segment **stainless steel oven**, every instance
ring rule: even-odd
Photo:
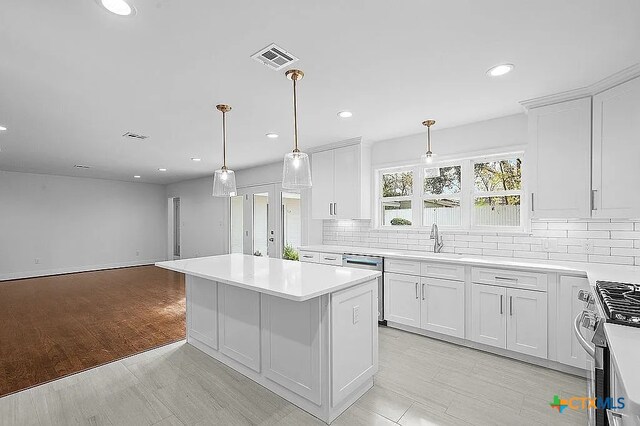
[[[342,267],[349,267],[373,270],[383,272],[383,258],[376,256],[369,256],[354,254],[343,254]],[[378,322],[381,324],[386,325],[386,321],[384,319],[384,280],[383,275],[378,278]]]

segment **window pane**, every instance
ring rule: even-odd
[[[483,191],[487,192],[494,191],[517,190],[521,190],[521,160],[517,158],[515,159],[500,160],[478,163],[474,163],[475,185],[476,191]]]
[[[383,225],[404,226],[412,225],[412,219],[411,200],[404,200],[402,201],[395,201],[383,202]]]
[[[520,226],[520,196],[506,196],[502,197],[479,197],[475,198],[474,209],[474,224],[480,226]]]
[[[440,226],[459,226],[461,223],[461,217],[460,200],[454,199],[435,199],[431,200],[423,200],[423,225],[428,226],[434,223]]]
[[[424,193],[427,195],[431,195],[454,194],[459,193],[461,189],[461,166],[452,166],[450,167],[431,168],[423,170],[425,174],[424,183]]]
[[[388,197],[405,196],[412,195],[413,173],[409,171],[410,172],[406,172],[384,173],[382,176],[382,197]]]

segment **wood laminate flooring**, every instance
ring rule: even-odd
[[[136,267],[0,282],[0,396],[71,374],[185,338],[185,293],[183,275],[152,266]]]
[[[104,425],[320,425],[324,423],[184,342],[178,342],[21,392],[0,399],[0,425],[58,425],[81,424]],[[382,327],[380,331],[380,371],[375,377],[375,386],[336,420],[335,425],[542,425],[586,425],[586,414],[568,409],[561,414],[548,406],[555,393],[563,396],[584,395],[586,386],[584,379],[475,350],[388,328]]]

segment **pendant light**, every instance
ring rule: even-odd
[[[235,175],[234,171],[227,169],[226,162],[226,113],[230,111],[232,107],[222,104],[215,107],[222,112],[223,144],[223,166],[214,172],[213,196],[220,197],[228,197],[235,196],[237,193]]]
[[[434,155],[431,150],[430,127],[435,124],[435,120],[426,120],[422,122],[422,124],[427,127],[427,149],[426,154],[422,155],[422,159],[423,163],[430,164],[433,162],[433,157]]]
[[[284,158],[282,185],[283,189],[297,190],[311,187],[311,173],[308,154],[301,152],[298,148],[297,104],[296,82],[304,77],[304,73],[299,70],[293,69],[287,71],[285,74],[287,78],[293,81],[293,100],[294,122],[294,149],[291,153],[287,153]]]

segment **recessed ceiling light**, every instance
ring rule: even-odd
[[[168,170],[165,168],[159,168],[158,171],[162,172],[166,172]]]
[[[8,129],[5,127],[0,125],[0,131],[5,131]]]
[[[196,162],[200,162],[202,160],[199,158],[191,158],[192,161]]]
[[[106,9],[111,12],[120,16],[129,16],[135,14],[135,9],[124,0],[98,0],[101,5]]]
[[[136,179],[138,179],[142,177],[139,175],[136,175],[132,176]]]
[[[501,76],[513,70],[514,66],[513,64],[502,64],[494,66],[487,71],[487,75],[494,77],[499,76]]]
[[[279,135],[275,133],[267,133],[266,136],[267,138],[274,139],[279,137]]]
[[[343,118],[351,118],[353,114],[351,113],[353,112],[348,111],[344,110],[346,111],[341,111],[337,113],[338,117]]]

